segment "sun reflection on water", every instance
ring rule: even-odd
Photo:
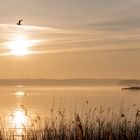
[[[26,113],[23,109],[19,108],[17,109],[16,110],[12,112],[11,117],[11,122],[13,127],[16,128],[22,128],[27,126],[28,124],[28,117]]]
[[[22,126],[27,124],[27,116],[26,118],[25,112],[24,112],[21,110],[16,110],[14,114],[12,123],[17,127],[17,128],[22,127]]]
[[[15,130],[13,132],[14,139],[18,139],[18,140],[22,139],[22,135],[23,137],[26,133],[26,130],[31,127],[31,120],[29,116],[30,116],[27,112],[26,108],[22,105],[21,105],[15,109],[11,111],[9,118],[9,125],[11,130]]]
[[[14,94],[17,96],[26,96],[26,93],[22,91],[18,91]]]

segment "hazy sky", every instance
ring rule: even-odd
[[[0,0],[0,78],[135,78],[140,79],[140,4],[140,0],[27,0]],[[15,50],[11,50],[9,46],[16,47],[17,50],[24,50],[24,45],[29,47],[31,54],[22,56],[17,56],[11,55]],[[16,23],[19,19],[23,19],[23,26],[17,26]]]

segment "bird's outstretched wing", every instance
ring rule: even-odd
[[[20,22],[24,20],[22,19],[20,20],[18,21]]]
[[[21,22],[24,20],[22,19],[18,21],[17,25],[21,25]]]

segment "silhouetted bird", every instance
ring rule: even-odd
[[[24,20],[22,19],[18,21],[17,25],[21,25],[21,22]]]

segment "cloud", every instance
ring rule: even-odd
[[[49,53],[49,54],[58,53],[66,53],[79,52],[100,51],[110,51],[125,50],[140,49],[139,44],[140,46],[140,40],[139,42],[140,34],[139,30],[133,29],[117,31],[117,32],[113,30],[105,30],[91,29],[89,30],[84,28],[78,29],[57,29],[48,27],[32,26],[25,26],[5,25],[0,25],[1,32],[0,39],[0,56],[2,56],[9,55],[8,51],[9,51],[6,47],[7,43],[14,40],[14,36],[26,35],[27,40],[37,40],[37,44],[36,42],[32,47],[31,45],[31,55],[41,55]],[[104,24],[100,26],[106,26],[106,24]],[[111,27],[112,23],[110,23]]]
[[[126,18],[117,20],[117,19],[115,20],[105,21],[97,23],[93,23],[85,24],[81,25],[81,28],[88,29],[93,29],[112,31],[117,31],[126,30],[133,29],[137,29],[139,28],[140,30],[140,17],[134,17],[132,18]]]
[[[47,31],[49,33],[65,33],[65,30],[48,27],[42,26],[28,26],[30,25],[22,26],[24,25],[20,26],[9,24],[0,24],[0,29],[4,31],[8,32],[21,31],[19,32],[24,31],[24,32],[29,31],[27,32],[35,31],[39,31],[37,32],[41,31],[46,32]]]

